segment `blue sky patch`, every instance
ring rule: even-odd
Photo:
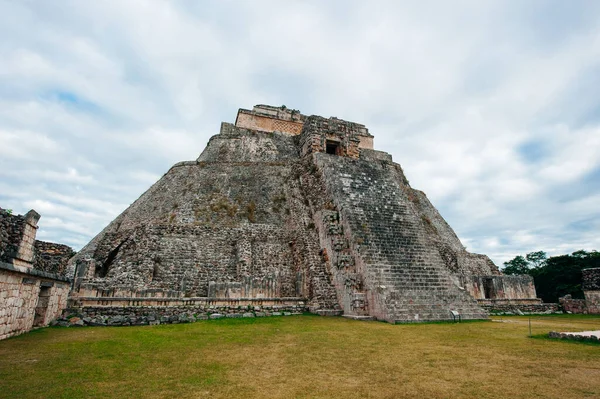
[[[537,140],[532,140],[524,143],[517,147],[517,151],[523,160],[528,163],[539,163],[543,161],[549,154],[549,150],[548,146],[545,141]]]
[[[43,99],[60,103],[66,106],[71,108],[75,108],[81,111],[95,113],[102,111],[100,107],[94,103],[84,98],[79,96],[73,92],[64,90],[57,90],[41,95]]]

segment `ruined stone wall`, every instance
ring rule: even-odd
[[[302,123],[306,120],[306,116],[302,114],[299,110],[287,108],[288,107],[282,106],[277,107],[273,106],[261,104],[254,106],[252,110],[243,109],[239,109],[236,119],[236,126],[239,119],[242,114],[246,114],[264,116],[284,121],[289,121]]]
[[[97,306],[75,307],[71,308],[64,313],[63,318],[58,319],[55,324],[63,326],[83,325],[96,326],[120,326],[143,325],[174,324],[194,322],[200,320],[228,318],[246,318],[300,315],[309,309],[302,303],[293,304],[245,305],[211,305],[206,303],[199,305],[171,306]]]
[[[582,269],[582,289],[585,291],[600,291],[600,268],[591,268],[587,269]]]
[[[386,152],[365,148],[360,148],[360,159],[370,162],[392,162],[392,156]]]
[[[587,314],[587,305],[585,299],[573,299],[571,295],[566,295],[566,296],[559,298],[559,303],[563,310],[568,313],[581,314]]]
[[[0,340],[29,331],[32,327],[41,326],[47,326],[50,322],[58,317],[66,306],[69,287],[66,282],[23,273],[16,270],[10,270],[11,264],[0,264]]]
[[[537,297],[534,282],[532,277],[527,275],[461,275],[460,278],[461,285],[476,299],[511,299],[515,300],[522,299],[534,299],[541,302]]]
[[[68,262],[71,257],[75,255],[75,253],[72,248],[66,245],[59,244],[37,240],[34,241],[34,256],[33,265],[34,269],[63,276],[65,275]]]
[[[236,126],[242,128],[267,132],[278,132],[287,133],[293,135],[297,135],[301,133],[303,124],[301,122],[287,121],[265,116],[246,113],[239,113],[236,123]]]
[[[492,314],[501,315],[537,314],[549,314],[562,313],[559,304],[553,303],[541,303],[537,301],[528,302],[526,301],[510,301],[482,300],[477,302],[479,302],[480,306]]]
[[[600,314],[600,290],[598,291],[593,291],[589,290],[584,292],[586,303],[587,313],[592,314]]]
[[[373,149],[374,147],[374,138],[371,136],[359,136],[359,143],[358,145],[360,149]]]
[[[4,209],[0,208],[0,261],[8,262],[17,256],[18,250],[22,239],[25,223],[25,217],[21,215],[14,215],[10,214]]]
[[[221,134],[211,137],[207,146],[197,160],[200,162],[218,162],[222,163],[229,162],[286,162],[298,159],[298,151],[293,137],[278,134],[259,132],[253,132],[249,130],[238,128],[231,124],[223,123],[221,127]]]
[[[179,291],[185,296],[209,296],[209,282],[217,283],[212,293],[233,297],[235,291],[241,287],[242,280],[251,276],[256,296],[262,290],[267,290],[274,296],[300,296],[296,291],[298,276],[294,272],[294,257],[289,243],[293,238],[289,233],[273,225],[257,223],[243,227],[219,227],[208,225],[169,225],[141,226],[106,236],[98,248],[96,257],[92,264],[93,274],[88,274],[88,281],[101,288],[116,287],[159,288]]]
[[[34,259],[35,251],[34,247],[37,230],[37,225],[40,215],[31,209],[24,217],[25,221],[22,233],[21,242],[16,257],[12,260],[12,264],[23,267],[31,267]]]
[[[32,210],[25,215],[14,215],[10,214],[5,210],[0,208],[0,261],[11,263],[24,268],[30,267],[34,257],[34,244],[37,227],[37,223],[41,215]]]

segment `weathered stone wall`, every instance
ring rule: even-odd
[[[541,299],[537,299],[534,282],[532,277],[527,275],[461,275],[460,278],[461,285],[476,299],[511,299],[515,300],[522,299],[534,299],[541,303]]]
[[[13,215],[4,209],[0,208],[0,261],[9,262],[17,256],[18,250],[22,240],[25,223],[25,217],[21,215]]]
[[[303,123],[307,117],[298,110],[289,108],[282,106],[277,107],[263,104],[259,104],[254,106],[252,110],[243,109],[239,109],[236,119],[236,127],[238,125],[240,118],[243,114],[250,115],[255,115],[267,117],[282,121],[287,121]]]
[[[281,228],[267,224],[256,224],[248,227],[216,227],[208,225],[191,226],[173,225],[141,226],[106,236],[106,240],[100,243],[98,253],[104,255],[90,263],[94,270],[85,274],[98,287],[145,287],[177,290],[185,296],[208,296],[209,284],[213,282],[223,288],[213,291],[227,296],[233,295],[234,287],[251,277],[253,288],[269,286],[274,296],[297,296],[296,287],[298,276],[295,271],[294,255],[289,242],[294,238]]]
[[[39,287],[34,280],[26,280],[23,282],[24,277],[20,273],[7,271],[0,268],[0,340],[29,330],[33,325],[36,304],[38,299]]]
[[[584,293],[586,300],[587,312],[590,314],[600,314],[600,290],[594,291],[588,290],[584,292]]]
[[[525,301],[512,301],[508,300],[504,301],[500,300],[479,300],[479,305],[492,314],[503,314],[507,315],[524,314],[545,314],[562,313],[559,304],[553,303],[541,303],[538,301],[532,301],[530,304]]]
[[[360,148],[360,159],[371,162],[378,162],[382,161],[387,162],[392,162],[392,156],[386,152],[365,148]]]
[[[374,138],[371,136],[359,136],[359,148],[362,149],[373,149],[374,147]]]
[[[256,105],[252,111],[243,109],[239,109],[236,119],[235,126],[239,128],[265,132],[280,132],[295,135],[300,134],[306,117],[297,110],[289,109],[285,107],[276,107],[265,105]]]
[[[35,240],[34,247],[34,256],[33,265],[34,269],[63,276],[66,272],[67,265],[70,258],[76,254],[71,247],[65,245]]]
[[[587,308],[586,301],[585,299],[573,299],[571,295],[566,295],[566,296],[559,298],[559,303],[565,312],[576,314],[588,314]]]
[[[600,268],[591,268],[587,269],[582,269],[582,287],[583,291],[600,291]]]
[[[236,126],[242,128],[267,132],[275,132],[275,131],[294,135],[301,134],[303,123],[299,122],[287,121],[265,116],[242,112],[241,109],[236,122]]]
[[[77,308],[73,307],[64,312],[63,317],[57,320],[54,324],[65,326],[81,326],[85,325],[96,326],[117,326],[174,324],[194,322],[200,320],[227,318],[245,318],[299,315],[309,310],[303,303],[292,305],[250,305],[228,306],[213,305],[173,306],[123,306],[119,307],[105,306],[89,306]]]
[[[40,216],[37,212],[30,210],[24,217],[25,221],[22,233],[21,242],[16,256],[12,261],[13,264],[24,267],[31,267],[34,259],[35,251],[34,247],[37,230],[37,226]]]
[[[40,217],[38,213],[32,210],[25,215],[14,215],[10,214],[5,210],[0,208],[0,261],[11,263],[24,268],[30,267],[34,257],[34,244],[37,227],[37,223]]]
[[[207,146],[198,159],[198,162],[284,162],[298,159],[298,151],[293,137],[279,134],[272,134],[261,132],[255,132],[245,129],[237,128],[233,125],[224,122],[221,127],[221,134],[211,137]]]
[[[51,321],[58,317],[66,306],[69,287],[66,282],[32,275],[9,269],[13,265],[7,264],[0,264],[0,340],[29,331],[32,327],[48,325]]]

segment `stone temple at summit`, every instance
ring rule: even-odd
[[[70,260],[68,270],[74,279],[70,307],[106,312],[113,308],[157,307],[179,309],[237,309],[292,308],[324,315],[340,315],[397,322],[461,319],[486,319],[486,306],[499,301],[538,303],[531,277],[503,276],[487,256],[469,253],[423,192],[411,188],[401,167],[385,152],[374,150],[373,137],[365,126],[333,117],[307,116],[286,107],[258,105],[251,110],[240,109],[234,124],[222,123],[220,133],[212,137],[196,161],[179,162]]]

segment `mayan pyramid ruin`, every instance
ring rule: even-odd
[[[234,124],[222,123],[220,133],[212,137],[197,160],[178,163],[69,261],[69,272],[74,281],[70,306],[96,314],[119,308],[137,309],[143,307],[258,310],[267,308],[400,322],[448,320],[458,315],[463,319],[480,319],[488,317],[481,301],[498,300],[538,301],[530,277],[502,276],[488,256],[469,253],[423,192],[411,188],[400,165],[394,162],[389,154],[373,149],[373,137],[365,126],[333,117],[307,116],[288,108],[257,105],[251,110],[240,109]]]

